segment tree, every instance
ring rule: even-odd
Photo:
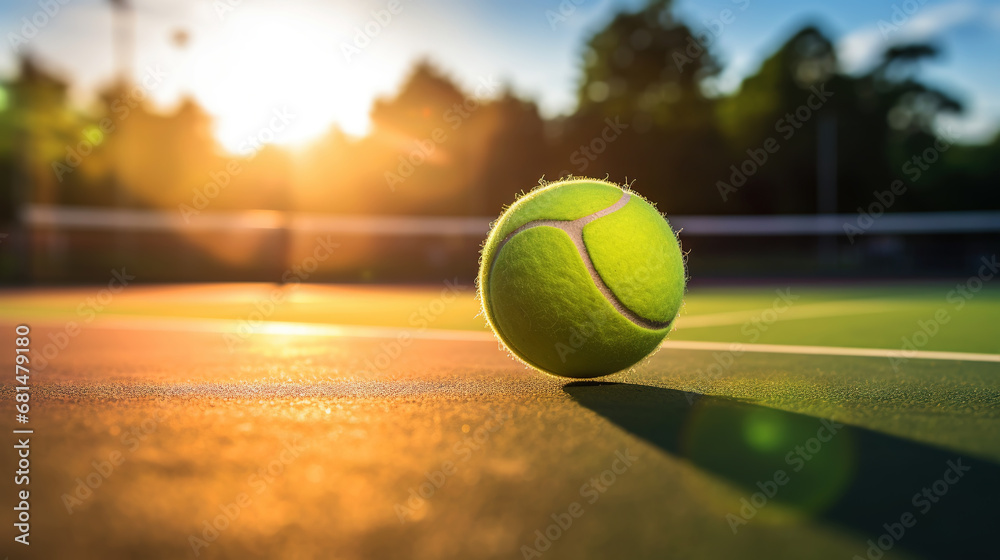
[[[705,95],[704,81],[718,73],[719,67],[711,52],[709,34],[697,35],[673,15],[671,0],[652,0],[642,9],[633,13],[621,13],[588,41],[583,60],[583,76],[578,92],[579,110],[566,121],[560,150],[564,155],[560,161],[571,173],[603,177],[606,173],[615,181],[635,180],[636,190],[660,201],[660,210],[671,213],[713,211],[718,206],[711,182],[706,181],[717,169],[725,169],[719,157],[723,144],[715,123],[714,101]]]

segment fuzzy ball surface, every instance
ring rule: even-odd
[[[492,228],[483,249],[477,285],[485,317],[504,346],[520,360],[537,369],[560,376],[576,378],[599,377],[629,368],[656,350],[669,331],[682,304],[686,280],[684,258],[671,227],[654,206],[635,193],[606,181],[594,179],[569,179],[542,186],[520,198],[502,214]]]

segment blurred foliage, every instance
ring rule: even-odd
[[[590,38],[581,53],[577,111],[568,116],[545,120],[532,101],[519,98],[502,84],[481,84],[477,91],[464,91],[430,62],[419,62],[398,93],[374,102],[371,134],[357,139],[337,129],[297,153],[270,146],[236,156],[224,153],[212,137],[212,120],[195,102],[185,101],[167,115],[153,111],[136,87],[119,83],[104,90],[95,107],[75,109],[67,98],[68,85],[26,57],[17,76],[0,87],[0,220],[10,221],[22,203],[161,208],[185,210],[280,209],[347,214],[491,215],[543,178],[550,180],[569,174],[633,181],[636,189],[671,214],[816,213],[819,135],[831,133],[836,154],[838,212],[854,212],[898,179],[911,188],[893,204],[892,211],[1000,209],[1000,138],[985,145],[964,145],[934,132],[941,115],[962,111],[961,103],[918,79],[921,62],[938,54],[936,47],[921,44],[892,46],[879,64],[863,75],[848,75],[840,68],[835,48],[819,27],[809,26],[794,34],[731,94],[718,94],[714,85],[721,68],[708,33],[698,33],[675,16],[670,0],[652,0],[642,10],[618,14]]]

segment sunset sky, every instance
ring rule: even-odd
[[[641,6],[641,0],[584,0],[559,22],[546,12],[559,10],[560,0],[454,1],[440,0],[401,1],[401,8],[369,43],[348,54],[359,29],[372,22],[372,11],[385,9],[389,0],[332,3],[319,0],[136,0],[137,38],[133,75],[141,78],[150,67],[166,76],[150,92],[158,105],[168,108],[184,95],[193,95],[216,119],[216,136],[230,149],[264,125],[276,109],[297,115],[278,141],[293,144],[315,139],[335,123],[351,134],[365,134],[373,98],[394,92],[417,58],[428,58],[470,90],[482,79],[502,79],[521,95],[536,99],[547,117],[573,110],[581,49],[587,37],[619,9]],[[775,2],[762,0],[679,0],[676,10],[699,32],[726,7],[734,11],[735,20],[722,28],[715,50],[726,65],[718,89],[731,90],[793,32],[807,22],[817,22],[837,42],[843,64],[851,71],[864,71],[888,44],[925,39],[943,47],[943,56],[925,67],[925,78],[965,102],[968,112],[951,125],[961,139],[971,142],[989,140],[1000,125],[1000,71],[995,56],[1000,50],[1000,2],[910,0],[911,15],[896,30],[880,31],[879,21],[892,22],[894,6],[903,7],[904,1],[870,0]],[[75,98],[83,102],[114,75],[111,5],[105,0],[69,0],[54,17],[17,48],[36,53],[47,67],[71,79]],[[34,2],[0,3],[0,24],[8,45],[0,56],[0,73],[9,77],[17,66],[11,36],[22,32],[23,20],[40,10]],[[181,29],[191,38],[183,48],[171,38]]]

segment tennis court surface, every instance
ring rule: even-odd
[[[307,286],[262,284],[130,286],[115,294],[96,287],[10,289],[0,293],[1,345],[14,349],[16,325],[31,326],[31,392],[30,434],[30,548],[3,544],[10,558],[640,558],[984,558],[995,554],[995,502],[1000,490],[1000,343],[992,324],[1000,313],[1000,292],[987,283],[973,292],[964,283],[694,288],[665,347],[631,372],[590,381],[572,381],[531,371],[510,359],[485,329],[472,290],[448,282],[420,287]],[[14,418],[14,385],[8,377],[3,384],[3,415]],[[16,465],[14,445],[4,444],[4,465]],[[4,476],[3,493],[13,494],[13,476]],[[7,371],[13,370],[13,352],[3,352]]]

